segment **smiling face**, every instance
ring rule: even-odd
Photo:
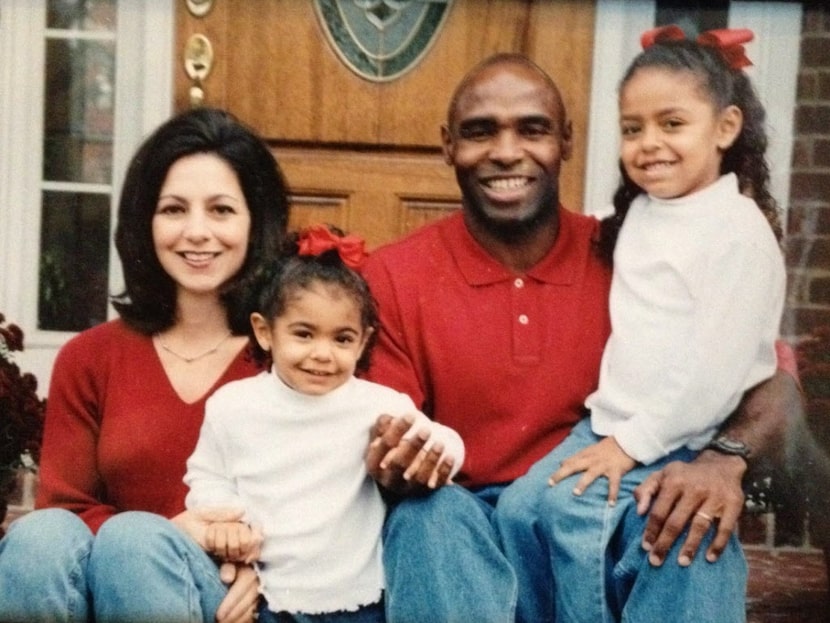
[[[162,185],[156,209],[152,219],[152,234],[156,253],[163,268],[176,283],[179,294],[216,295],[220,286],[236,274],[243,264],[247,253],[251,221],[251,215],[236,175],[232,168],[216,154],[200,153],[181,158],[171,166]]]
[[[712,100],[700,85],[698,77],[692,72],[649,67],[637,70],[621,88],[619,102],[622,140],[620,158],[627,174],[639,187],[655,197],[666,199],[684,196],[701,190],[719,179],[723,152],[734,142],[740,132],[742,118],[740,109],[733,105],[719,111]]]
[[[299,392],[311,395],[323,395],[339,387],[352,377],[371,331],[362,327],[360,306],[353,296],[338,285],[314,281],[306,288],[299,288],[289,294],[283,312],[270,322],[258,312],[252,315],[251,320],[258,343],[265,350],[271,352],[276,373],[285,384]]]
[[[556,211],[558,196],[558,180],[561,162],[570,157],[571,133],[558,92],[536,68],[516,62],[505,61],[485,67],[465,82],[455,97],[448,124],[441,129],[445,160],[454,167],[468,214],[495,233],[533,224]]]

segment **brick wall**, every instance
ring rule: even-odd
[[[821,446],[830,452],[830,323],[830,9],[817,2],[805,2],[803,19],[796,109],[794,113],[794,144],[786,238],[789,295],[782,331],[797,347],[811,430]],[[799,497],[789,499],[772,515],[755,516],[745,515],[742,519],[742,538],[744,542],[784,546],[803,546],[826,541],[818,538],[816,522],[810,522]],[[823,333],[827,340],[826,346],[806,348],[807,341]],[[827,363],[818,365],[806,360],[814,357],[820,353]]]
[[[794,130],[795,138],[792,169],[789,213],[787,229],[787,259],[789,271],[790,295],[784,326],[793,336],[804,337],[822,326],[830,326],[830,9],[809,2],[804,11],[797,104],[794,116]]]

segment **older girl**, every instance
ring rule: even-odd
[[[692,594],[692,578],[706,573],[707,562],[681,558],[680,564],[689,568],[685,586],[656,581],[647,588],[660,598],[643,603],[661,603],[666,611],[628,609],[628,592],[639,567],[647,564],[648,552],[622,549],[625,515],[637,507],[632,491],[649,475],[675,460],[689,461],[708,444],[746,458],[748,450],[739,443],[712,439],[746,391],[774,374],[776,367],[776,345],[785,292],[785,268],[776,236],[779,232],[775,202],[769,194],[764,111],[742,67],[748,63],[741,45],[753,37],[750,31],[714,31],[690,42],[677,27],[666,27],[643,35],[644,51],[634,60],[622,80],[619,95],[622,183],[615,196],[615,215],[603,223],[600,244],[614,268],[610,297],[611,333],[602,357],[599,386],[585,401],[590,413],[552,453],[525,477],[539,488],[548,477],[553,487],[543,491],[538,534],[544,534],[553,581],[546,594],[520,589],[519,620],[535,620],[541,604],[551,601],[556,622],[646,620],[736,622],[744,620],[745,565],[705,594]],[[700,505],[693,521],[708,528],[717,520],[721,509]],[[507,520],[500,528],[516,542],[536,537],[520,536]],[[740,548],[734,535],[729,547],[740,557]],[[607,560],[621,560],[609,574]]]

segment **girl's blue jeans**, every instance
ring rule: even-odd
[[[14,522],[5,538],[0,543],[0,621],[14,621],[18,623],[85,622],[93,620],[97,622],[214,623],[216,610],[227,592],[227,587],[220,581],[217,566],[196,543],[167,520],[157,515],[141,512],[122,512],[104,523],[96,537],[74,513],[60,509],[45,509],[32,512]]]
[[[562,459],[597,440],[585,419],[556,450],[541,460],[523,477],[509,485],[472,491],[456,486],[444,487],[425,497],[404,500],[392,509],[385,524],[384,561],[387,578],[386,611],[388,623],[440,622],[445,623],[551,623],[619,621],[642,623],[661,621],[727,623],[745,620],[746,561],[735,536],[717,563],[708,563],[702,555],[715,533],[710,530],[690,567],[680,567],[676,561],[685,533],[680,536],[661,567],[650,566],[641,544],[646,518],[637,515],[634,505],[620,500],[609,518],[606,512],[607,487],[596,481],[582,497],[592,492],[599,505],[568,504],[576,509],[562,517],[552,505],[555,494],[570,494],[574,483],[561,483],[552,488],[546,483]],[[554,541],[564,535],[571,541],[568,545],[592,571],[592,577],[580,576],[576,565],[569,570],[567,555]],[[572,613],[569,604],[589,604],[592,614]],[[683,449],[665,460],[689,460],[695,455]],[[566,569],[565,576],[553,573],[554,566]],[[565,603],[558,603],[561,595],[568,596]],[[631,476],[639,482],[644,474]]]

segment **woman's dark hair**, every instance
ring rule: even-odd
[[[743,123],[741,131],[735,141],[723,154],[720,174],[736,173],[741,193],[753,198],[767,219],[776,237],[781,239],[781,228],[777,203],[769,192],[769,168],[765,155],[768,143],[765,126],[766,114],[747,75],[742,69],[733,69],[728,66],[720,51],[713,47],[686,40],[660,41],[646,49],[636,57],[626,72],[620,84],[620,92],[639,69],[656,68],[690,72],[699,79],[700,85],[719,111],[733,104],[742,111]],[[632,201],[644,191],[631,180],[620,163],[622,180],[614,195],[614,214],[602,220],[597,248],[601,256],[611,264],[618,235]]]
[[[125,290],[112,298],[114,307],[128,325],[147,335],[164,330],[175,322],[176,304],[176,284],[161,266],[155,251],[152,234],[152,222],[162,186],[172,165],[183,157],[200,153],[215,154],[228,164],[236,174],[251,215],[248,252],[240,271],[222,287],[221,298],[227,309],[230,328],[234,334],[246,334],[249,323],[239,287],[250,273],[266,259],[279,256],[282,248],[288,219],[288,188],[277,163],[265,142],[228,112],[211,108],[196,108],[173,117],[158,128],[140,147],[132,159],[125,178],[120,198],[115,243],[123,267]]]
[[[357,373],[368,370],[371,352],[377,339],[379,324],[377,306],[365,279],[343,262],[337,250],[333,249],[317,255],[297,255],[297,234],[289,234],[284,257],[265,262],[250,282],[249,291],[249,311],[259,313],[270,322],[282,315],[293,297],[301,290],[307,289],[315,282],[339,287],[353,300],[360,310],[361,326],[364,331],[371,330],[366,344],[356,367]],[[250,328],[249,334],[256,345],[255,356],[261,363],[267,363],[270,355],[259,347]]]

